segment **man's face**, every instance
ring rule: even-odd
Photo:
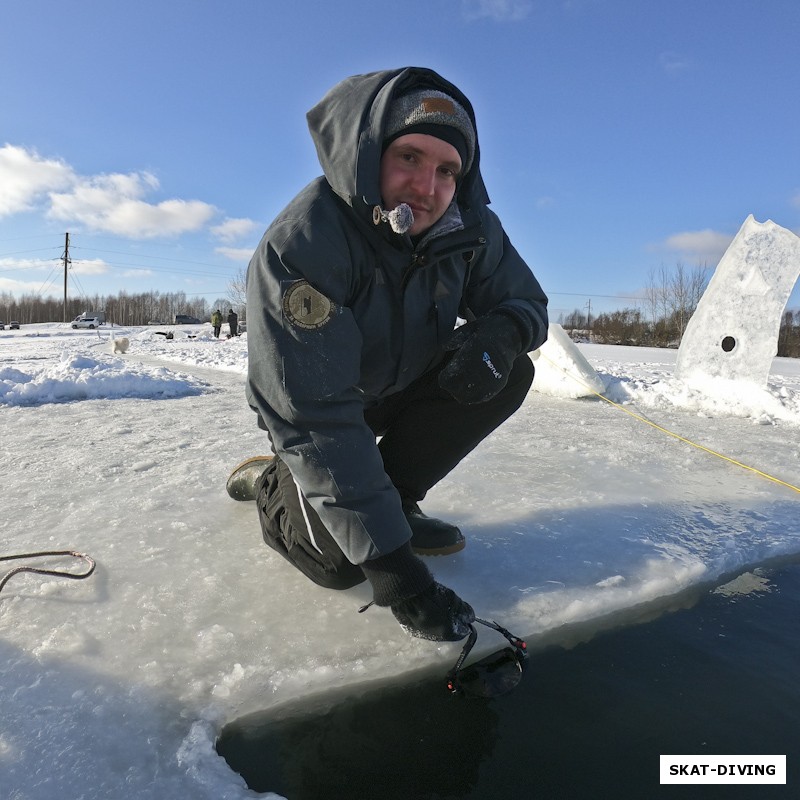
[[[404,202],[413,210],[414,222],[409,232],[413,236],[423,233],[439,220],[452,201],[456,188],[456,181],[461,168],[461,161],[457,149],[450,144],[431,135],[413,133],[398,137],[388,146],[381,159],[380,189],[384,205],[390,211]]]

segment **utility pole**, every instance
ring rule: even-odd
[[[68,231],[65,235],[65,248],[62,257],[64,268],[64,290],[63,313],[63,319],[64,323],[68,323],[67,312],[67,293],[68,271],[68,267],[71,262],[69,254],[69,245],[70,237]]]
[[[591,324],[591,299],[589,299],[586,307],[588,308],[587,323],[589,343],[592,339]]]

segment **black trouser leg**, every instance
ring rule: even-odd
[[[363,582],[366,578],[361,568],[349,562],[298,488],[289,470],[278,456],[272,459],[260,480],[257,502],[259,518],[265,542],[317,584],[327,588],[339,590],[349,588]]]
[[[473,405],[462,405],[438,386],[438,374],[444,364],[422,376],[403,391],[386,399],[376,407],[365,411],[365,419],[375,433],[383,437],[379,445],[387,474],[403,498],[418,501],[484,439],[520,407],[532,384],[534,370],[531,359],[525,353],[515,361],[507,384],[501,392],[487,402]]]
[[[426,492],[447,474],[490,433],[517,410],[524,400],[533,379],[533,364],[526,355],[516,360],[504,390],[485,404],[461,405],[438,386],[438,369],[425,374],[405,390],[388,398],[378,406],[365,412],[365,419],[375,433],[383,437],[379,446],[387,473],[402,497],[417,501],[423,499]],[[317,584],[332,589],[346,589],[365,581],[365,576],[361,568],[349,562],[297,487],[286,465],[276,455],[262,475],[257,501],[259,517],[265,542]]]

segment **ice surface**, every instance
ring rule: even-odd
[[[751,215],[746,220],[723,256],[684,334],[679,351],[675,375],[688,383],[701,384],[705,393],[721,395],[729,391],[728,381],[749,381],[761,387],[766,385],[773,358],[777,352],[777,344],[782,315],[800,273],[800,237],[770,221],[759,223]]]
[[[453,662],[460,646],[408,638],[383,608],[356,613],[370,595],[365,585],[337,594],[315,587],[262,544],[253,504],[231,502],[223,488],[231,465],[268,447],[244,399],[246,338],[215,340],[209,326],[179,328],[171,341],[147,329],[116,329],[131,345],[124,356],[108,353],[108,334],[42,324],[0,333],[1,553],[75,549],[97,559],[97,572],[84,582],[18,574],[0,594],[0,797],[30,800],[124,797],[135,800],[236,800],[255,797],[212,749],[217,730],[231,718],[321,690]],[[465,597],[482,617],[495,618],[529,640],[533,655],[540,636],[556,640],[567,622],[597,623],[610,613],[635,613],[637,606],[773,557],[800,552],[799,494],[659,432],[598,399],[565,399],[543,381],[518,412],[430,493],[422,509],[460,524],[469,541],[464,553],[428,562],[438,579]],[[674,377],[675,351],[579,344],[578,351],[597,373],[611,400],[693,440],[800,487],[800,360],[775,359],[766,389],[732,383],[727,395],[711,398]]]

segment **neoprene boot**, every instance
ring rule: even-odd
[[[236,466],[227,480],[226,489],[230,497],[238,501],[256,501],[258,490],[258,482],[267,466],[274,456],[257,456],[249,458]]]
[[[413,552],[419,555],[445,555],[454,553],[464,549],[466,543],[464,537],[458,527],[441,520],[429,517],[422,512],[416,502],[403,499],[403,510],[412,532],[410,544]]]

